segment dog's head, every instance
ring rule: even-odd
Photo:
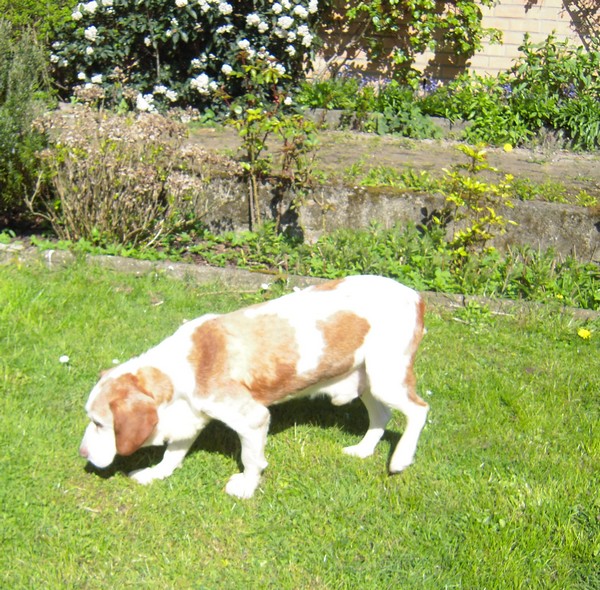
[[[144,367],[135,373],[127,372],[107,371],[90,393],[86,408],[90,423],[86,428],[79,452],[85,458],[99,468],[109,467],[117,454],[125,456],[130,455],[143,446],[152,436],[158,421],[158,405],[172,397],[172,384],[166,375],[154,368]]]

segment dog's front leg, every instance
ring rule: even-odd
[[[171,475],[182,463],[184,458],[196,439],[196,436],[191,438],[168,443],[162,461],[155,466],[134,471],[129,474],[132,479],[142,484],[148,484],[155,480],[163,479]]]
[[[270,414],[266,407],[258,403],[253,403],[250,412],[247,406],[243,414],[227,421],[228,425],[238,433],[241,443],[241,460],[244,468],[243,472],[233,475],[227,483],[225,490],[229,495],[244,499],[252,497],[260,481],[261,475],[267,464],[264,453],[270,419]]]

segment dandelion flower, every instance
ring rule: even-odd
[[[506,153],[510,153],[513,149],[513,146],[509,143],[505,143],[503,147],[503,148]]]
[[[579,328],[577,332],[578,336],[584,340],[590,340],[592,335],[591,331],[585,328]]]

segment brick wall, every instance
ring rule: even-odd
[[[528,32],[533,43],[541,42],[554,32],[559,40],[569,39],[573,43],[587,45],[593,35],[600,36],[600,0],[500,0],[494,7],[483,10],[483,27],[491,27],[499,29],[503,34],[503,43],[499,45],[487,45],[464,63],[458,62],[450,55],[435,55],[428,53],[419,57],[415,65],[418,69],[435,78],[442,79],[450,79],[466,69],[482,74],[495,74],[510,67],[513,61],[519,54],[518,48],[522,43],[525,34]],[[344,50],[351,33],[343,24],[343,19],[338,19],[339,27],[330,29],[324,52],[315,62],[315,73],[320,76],[326,69],[327,61],[337,61],[347,59],[352,66],[369,74],[385,74],[385,62],[373,65],[368,63],[363,52],[357,50],[348,56]]]

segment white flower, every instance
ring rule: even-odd
[[[238,42],[238,47],[242,50],[246,50],[250,47],[250,43],[247,39],[243,39]]]
[[[286,68],[281,64],[276,64],[274,67],[274,68],[278,73],[281,76],[285,75],[286,71]]]
[[[188,5],[188,0],[175,0],[175,3],[177,7],[182,8]]]
[[[287,45],[289,46],[285,49],[286,53],[287,53],[292,57],[296,54],[296,50],[293,45]]]
[[[200,69],[202,66],[202,62],[200,59],[196,58],[193,58],[191,62],[192,69]]]
[[[101,0],[101,4],[106,7],[112,7],[113,5],[113,0]]]
[[[281,0],[281,5],[287,10],[289,10],[291,7],[291,2],[290,4],[289,0]]]
[[[93,25],[87,28],[86,27],[84,34],[85,38],[93,42],[96,40],[97,34],[97,28]]]
[[[228,33],[232,30],[233,30],[233,25],[231,24],[226,24],[228,25],[223,25],[217,28],[216,30],[217,34],[221,34]]]
[[[310,0],[309,3],[308,8],[308,12],[311,14],[313,14],[317,12],[318,10],[318,0]]]
[[[192,79],[189,85],[196,90],[200,94],[209,94],[211,84],[208,76],[205,73],[203,73]]]
[[[89,45],[86,49],[86,55],[90,56],[91,55],[94,53],[94,48],[90,46]]]
[[[78,79],[83,81],[84,80],[88,79],[87,78],[86,74],[83,72],[79,72],[77,76]]]
[[[276,2],[272,5],[272,10],[275,15],[281,14],[282,10],[282,7],[280,3]]]
[[[293,103],[293,101],[291,97],[289,96],[287,96],[284,101],[284,104],[287,106],[291,106]]]
[[[83,18],[83,14],[78,10],[77,10],[72,13],[72,19],[76,21],[78,21],[82,19]]]
[[[278,26],[285,30],[289,29],[294,23],[294,21],[291,17],[287,16],[283,16],[279,17],[277,22]]]
[[[163,85],[156,85],[153,90],[153,93],[156,94],[165,94],[167,90],[167,88]]]
[[[304,24],[300,25],[297,29],[297,34],[302,37],[303,37],[310,34],[310,31],[308,26]]]
[[[246,22],[247,26],[256,26],[260,24],[261,20],[259,15],[255,13],[250,13],[246,18]]]
[[[308,10],[304,7],[301,5],[296,5],[293,11],[293,14],[303,19],[307,18],[309,14]]]
[[[305,35],[302,41],[302,45],[309,48],[313,40],[313,36],[309,34]]]
[[[102,84],[103,80],[103,78],[102,74],[96,74],[91,77],[91,83],[94,84]]]
[[[273,32],[274,35],[279,38],[285,38],[287,35],[286,31],[285,31],[279,27],[276,27]]]
[[[58,63],[59,59],[60,59],[59,56],[55,55],[56,54],[51,54],[50,58],[50,62],[55,64]]]
[[[178,93],[172,90],[167,90],[165,94],[166,98],[171,102],[173,102],[177,101],[178,97]]]
[[[296,40],[296,33],[292,31],[290,31],[287,36],[287,41],[290,43]]]
[[[203,13],[207,13],[210,9],[210,5],[208,2],[200,0],[202,1],[198,2],[199,5]]]
[[[60,355],[59,361],[60,363],[65,364],[69,362],[70,360],[69,356],[67,355],[62,355],[61,357]]]
[[[148,36],[144,38],[144,44],[148,47],[150,47],[152,45],[152,41],[150,37],[148,37]]]
[[[171,29],[167,29],[165,32],[165,34],[167,38],[171,38],[173,34],[173,31]]]
[[[154,101],[154,97],[150,94],[142,95],[141,93],[136,96],[136,108],[141,111],[147,112],[151,112],[155,110]]]
[[[94,0],[91,1],[83,5],[83,7],[84,11],[89,13],[91,14],[95,13],[96,10],[98,6],[98,3]]]
[[[259,23],[258,28],[259,33],[264,33],[269,29],[269,25],[265,22],[263,21]]]
[[[219,12],[223,15],[228,15],[232,13],[233,11],[233,7],[229,4],[225,2],[223,2],[219,4],[218,8]]]
[[[223,64],[221,68],[221,71],[224,75],[229,76],[233,72],[233,68],[228,64]]]

